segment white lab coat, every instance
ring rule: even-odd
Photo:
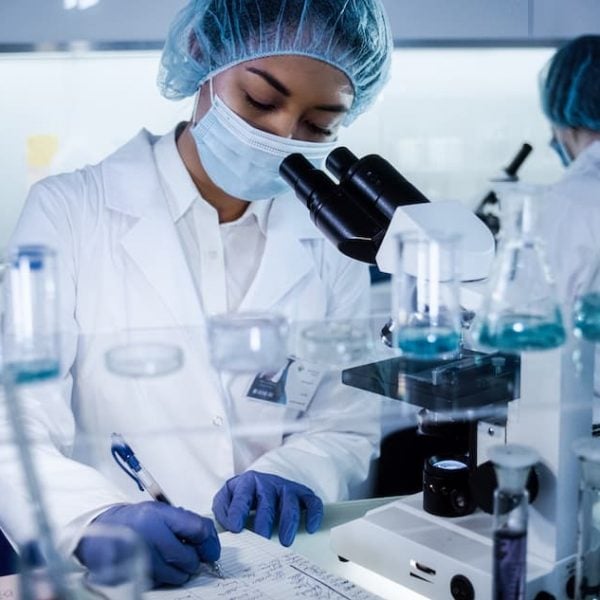
[[[541,235],[544,240],[550,269],[556,281],[559,297],[565,309],[565,320],[568,326],[572,321],[572,309],[574,300],[581,291],[600,256],[600,141],[596,141],[586,148],[568,168],[560,181],[549,187],[540,204],[539,222]],[[595,381],[595,394],[600,396],[600,354],[597,349],[596,356]]]
[[[32,189],[11,242],[46,244],[57,249],[60,258],[61,312],[63,327],[72,334],[64,336],[65,372],[59,391],[51,387],[32,389],[22,401],[25,411],[50,514],[63,549],[72,549],[86,524],[106,506],[116,502],[148,500],[116,466],[108,451],[111,431],[123,433],[174,504],[202,513],[209,512],[214,494],[228,477],[250,468],[287,477],[310,486],[325,502],[343,499],[367,476],[369,464],[376,452],[379,434],[377,401],[339,383],[339,372],[325,376],[306,413],[296,413],[285,407],[250,401],[243,397],[250,378],[221,375],[211,367],[204,335],[204,315],[157,176],[151,146],[158,139],[144,131],[97,166],[43,180]],[[276,311],[296,320],[355,317],[368,314],[368,274],[365,266],[345,258],[317,231],[299,200],[286,197],[273,202],[268,221],[265,251],[255,279],[240,306],[239,311]],[[108,333],[133,328],[155,328],[185,350],[185,368],[163,378],[130,380],[109,374],[103,365],[104,351],[122,339]],[[5,445],[1,467],[0,519],[9,536],[18,541],[29,534],[24,488]],[[305,430],[290,434],[290,423]],[[0,424],[5,435],[8,427],[3,415]],[[267,432],[251,429],[272,425]]]

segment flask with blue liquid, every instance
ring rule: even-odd
[[[474,328],[474,336],[482,346],[506,352],[546,350],[561,346],[566,338],[561,311],[553,280],[544,255],[544,246],[536,231],[536,212],[540,191],[538,187],[519,184],[507,184],[499,193],[503,216],[499,246],[488,288],[480,313]]]
[[[392,283],[392,293],[393,345],[407,358],[419,360],[447,359],[456,356],[459,352],[461,336],[461,315],[459,301],[457,259],[461,237],[437,232],[425,236],[419,233],[400,234],[397,238],[398,249],[396,267]]]
[[[581,287],[575,298],[573,309],[573,323],[574,333],[576,337],[595,343],[600,341],[600,257],[597,253],[589,256],[581,274]]]

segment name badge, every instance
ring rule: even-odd
[[[284,406],[302,412],[307,410],[323,377],[323,372],[315,366],[291,356],[278,372],[260,372],[255,376],[248,389],[246,397],[252,400],[265,402]]]

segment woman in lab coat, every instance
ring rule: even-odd
[[[47,389],[41,399],[39,390],[23,399],[49,511],[62,549],[90,565],[103,550],[100,542],[84,535],[90,522],[130,526],[149,544],[155,583],[181,584],[197,571],[199,560],[213,561],[220,553],[213,522],[197,515],[212,510],[223,527],[239,532],[252,508],[256,510],[254,530],[268,537],[277,524],[281,543],[291,545],[304,509],[309,532],[319,528],[323,503],[343,499],[364,479],[378,444],[377,408],[331,375],[316,375],[297,392],[302,401],[287,406],[247,398],[249,378],[228,376],[212,368],[202,332],[207,316],[225,312],[270,311],[299,321],[358,317],[368,312],[368,277],[366,268],[343,257],[313,226],[305,208],[292,196],[277,171],[283,157],[300,151],[317,165],[331,151],[339,129],[367,108],[383,86],[389,70],[391,36],[380,0],[193,0],[176,16],[162,55],[159,83],[164,96],[176,99],[197,94],[192,118],[161,138],[144,131],[99,164],[42,181],[32,188],[11,243],[42,243],[58,250],[62,326],[79,337],[76,343],[64,343],[67,368],[60,393]],[[185,352],[185,367],[173,376],[146,380],[129,380],[107,374],[103,364],[105,351],[120,339],[109,333],[131,329],[167,331]],[[187,509],[141,501],[143,497],[110,458],[110,432],[121,431],[172,502]],[[14,540],[27,538],[27,519],[21,509],[25,489],[4,460],[0,516],[4,528]]]
[[[571,311],[576,297],[588,283],[594,271],[600,267],[600,35],[586,35],[572,40],[558,50],[542,73],[541,82],[541,97],[543,110],[551,124],[553,132],[552,144],[566,169],[564,176],[545,193],[541,210],[541,231],[546,241],[549,262],[556,280],[560,298],[567,309],[567,319],[571,319]],[[600,354],[596,353],[595,394],[600,394]]]

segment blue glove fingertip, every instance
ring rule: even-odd
[[[306,531],[310,534],[312,534],[319,530],[323,519],[323,513],[314,514],[307,516],[306,525]]]
[[[279,538],[280,542],[283,546],[288,547],[292,545],[294,541],[296,533],[296,528],[292,526],[288,526],[288,527],[281,529],[279,534]]]

